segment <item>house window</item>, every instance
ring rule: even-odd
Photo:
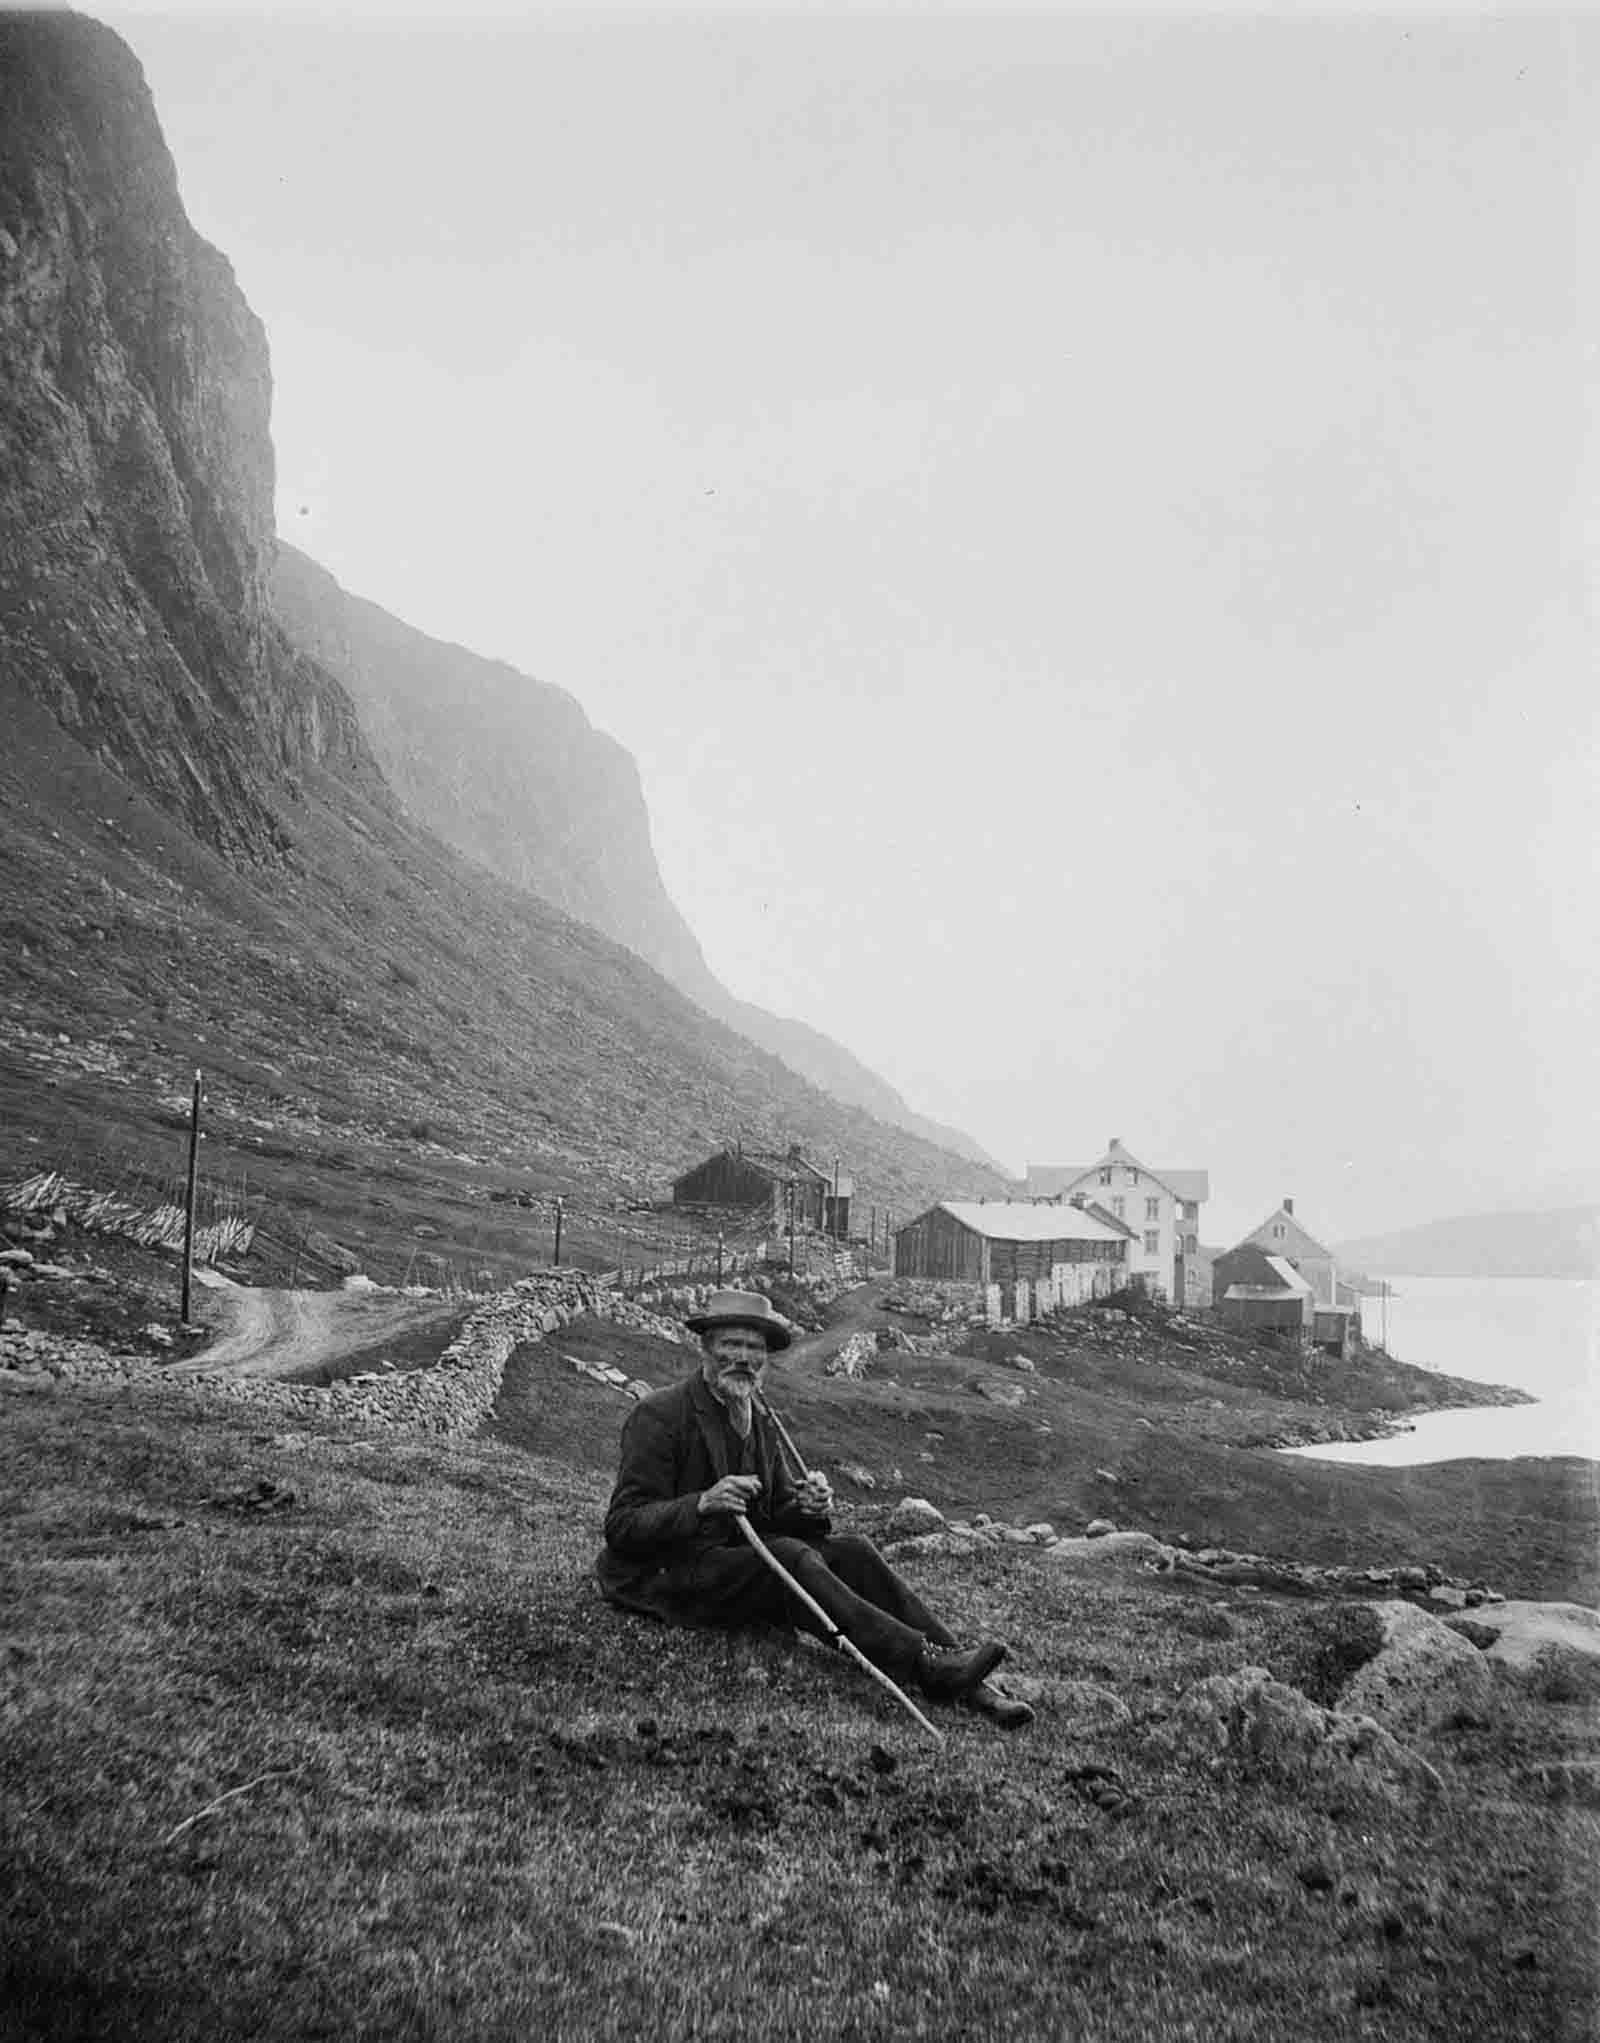
[[[1108,1186],[1112,1183],[1112,1169],[1108,1167],[1101,1170],[1099,1176],[1099,1181],[1101,1185]]]
[[[1160,1206],[1159,1197],[1147,1197],[1145,1203],[1147,1220],[1160,1220]]]
[[[1160,1248],[1160,1235],[1158,1230],[1147,1230],[1144,1234],[1143,1239],[1145,1253],[1149,1255],[1158,1255]]]
[[[1130,1185],[1136,1185],[1139,1181],[1139,1170],[1129,1167],[1125,1167],[1125,1182]]]
[[[1184,1220],[1189,1221],[1197,1220],[1198,1205],[1195,1201],[1183,1202],[1182,1212]]]
[[[1282,1239],[1284,1235],[1285,1231],[1284,1227],[1282,1223],[1273,1223],[1272,1234],[1274,1239]]]
[[[1114,1215],[1119,1218],[1124,1218],[1125,1200],[1119,1196],[1113,1198],[1111,1203]]]
[[[1188,1256],[1196,1256],[1198,1247],[1196,1234],[1189,1233],[1184,1238],[1184,1253]]]

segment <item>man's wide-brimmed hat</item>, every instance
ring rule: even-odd
[[[791,1344],[792,1335],[788,1324],[775,1310],[768,1299],[760,1293],[725,1290],[711,1293],[701,1311],[688,1317],[686,1324],[692,1331],[703,1336],[725,1328],[742,1327],[751,1328],[761,1333],[770,1351],[785,1349]]]

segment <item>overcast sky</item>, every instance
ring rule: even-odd
[[[835,1034],[928,1112],[960,1124],[1007,1162],[1091,1160],[1115,1133],[1148,1163],[1210,1167],[1209,1238],[1229,1239],[1291,1192],[1312,1227],[1333,1234],[1600,1192],[1594,1041],[1600,950],[1593,609],[1595,304],[1579,255],[1594,243],[1595,30],[1546,16],[1329,17],[666,13],[451,24],[370,14],[165,16],[106,9],[144,62],[193,219],[229,255],[273,345],[281,529],[345,582],[413,623],[566,686],[639,760],[665,881],[731,989]]]

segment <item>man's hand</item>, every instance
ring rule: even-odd
[[[699,1515],[746,1516],[751,1503],[762,1487],[760,1478],[752,1475],[727,1475],[699,1495],[698,1504]]]
[[[809,1516],[825,1517],[830,1515],[833,1507],[833,1495],[828,1478],[819,1472],[812,1471],[798,1487],[797,1498],[799,1508]]]

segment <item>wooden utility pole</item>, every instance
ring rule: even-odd
[[[796,1196],[795,1181],[791,1178],[786,1181],[788,1198],[788,1230],[789,1240],[788,1267],[791,1277],[795,1272]]]
[[[717,1241],[716,1275],[718,1288],[722,1287],[724,1271],[724,1234],[719,1230]]]
[[[180,1323],[186,1327],[190,1324],[192,1265],[197,1187],[198,1148],[200,1136],[200,1115],[202,1095],[202,1077],[198,1068],[194,1074],[190,1122],[181,1288]]]
[[[554,1205],[554,1244],[553,1261],[555,1266],[559,1266],[561,1262],[564,1203],[562,1195],[557,1195]]]

